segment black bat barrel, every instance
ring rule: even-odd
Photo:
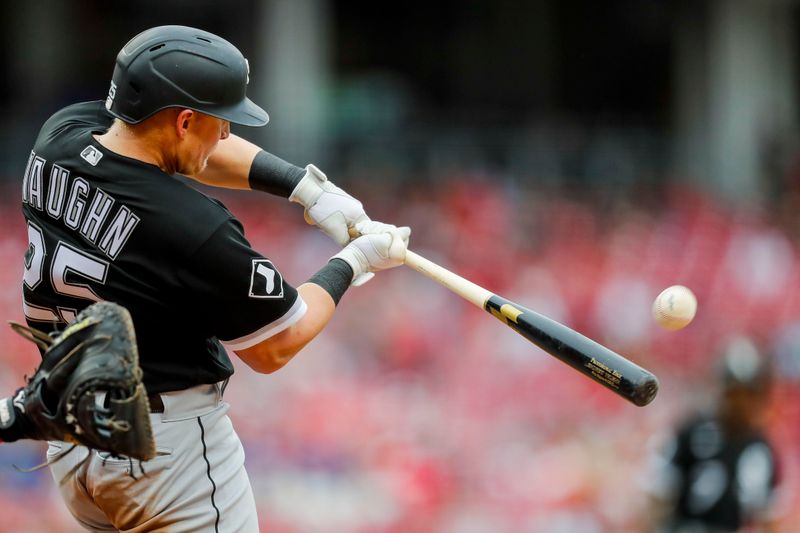
[[[574,368],[596,382],[604,386],[637,406],[645,406],[654,399],[658,391],[658,381],[655,375],[602,345],[560,323],[494,294],[485,304],[486,311],[490,313],[540,348]]]

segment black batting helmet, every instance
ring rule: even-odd
[[[249,81],[249,67],[247,61],[236,47],[224,39],[211,33],[190,27],[172,25],[151,28],[137,35],[122,48],[117,56],[106,107],[112,115],[128,123],[139,123],[160,110],[170,107],[188,108],[238,124],[250,126],[264,126],[268,121],[268,114],[246,96],[246,87]]]
[[[728,341],[722,352],[721,365],[721,379],[724,389],[746,389],[756,392],[766,391],[770,387],[772,375],[770,365],[766,356],[762,354],[759,348],[753,339],[743,336],[736,336]]]

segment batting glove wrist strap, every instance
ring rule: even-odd
[[[336,259],[342,260],[348,264],[352,270],[353,274],[350,281],[360,276],[369,272],[369,262],[365,254],[354,241],[331,258],[331,260]]]
[[[327,181],[327,176],[313,164],[309,164],[306,168],[306,171],[302,178],[291,192],[289,196],[289,200],[299,204],[306,208],[313,206],[324,192],[323,184],[333,185]]]
[[[311,163],[306,168],[306,173],[289,196],[290,201],[301,204],[305,208],[304,217],[307,223],[318,226],[322,231],[342,247],[350,241],[350,234],[357,223],[369,220],[363,208],[362,203],[329,181],[324,173]]]

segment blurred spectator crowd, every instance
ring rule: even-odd
[[[555,360],[476,308],[411,270],[398,268],[345,295],[331,325],[286,368],[271,376],[259,376],[236,360],[237,371],[226,392],[234,422],[242,438],[264,532],[514,532],[583,533],[648,531],[648,503],[641,491],[648,457],[662,435],[692,407],[709,402],[717,350],[730,336],[746,334],[755,340],[775,365],[779,380],[769,412],[769,432],[779,453],[781,485],[777,511],[787,532],[800,522],[800,459],[796,443],[800,441],[800,243],[791,210],[733,211],[694,189],[678,187],[611,200],[580,190],[536,190],[488,176],[456,175],[432,184],[388,189],[362,179],[352,188],[374,218],[412,227],[411,249],[493,291],[562,322],[656,372],[662,384],[658,398],[644,409],[632,406]],[[244,223],[249,241],[278,265],[287,280],[299,286],[336,251],[332,242],[304,223],[298,207],[276,198],[236,192],[216,193]],[[11,465],[29,467],[43,460],[43,447],[33,442],[0,446],[0,531],[77,531],[60,502],[48,472],[18,474]],[[20,283],[26,239],[15,188],[2,197],[3,230],[0,236],[0,315],[7,320],[21,320]],[[696,293],[700,307],[694,323],[679,332],[660,331],[651,319],[650,304],[663,287],[684,284]],[[0,327],[3,350],[0,395],[12,391],[36,365],[35,347]]]

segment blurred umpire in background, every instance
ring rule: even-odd
[[[769,531],[773,513],[777,479],[776,456],[762,427],[771,392],[772,374],[769,362],[750,339],[739,336],[726,345],[719,363],[719,388],[713,412],[693,414],[670,438],[653,462],[654,471],[649,472],[648,488],[654,504],[652,521],[657,524],[652,530],[661,533],[724,533],[740,531],[748,527],[758,527],[757,531]]]
[[[133,319],[158,456],[142,465],[63,442],[51,442],[48,457],[67,506],[82,526],[94,531],[257,532],[256,505],[245,468],[243,447],[230,421],[222,394],[233,369],[225,347],[258,372],[269,373],[280,369],[325,327],[349,285],[364,283],[376,271],[402,265],[410,230],[369,220],[359,201],[332,184],[314,164],[299,168],[230,133],[230,122],[255,127],[267,124],[267,113],[245,96],[250,67],[240,51],[228,41],[205,31],[181,26],[161,26],[144,31],[126,44],[118,54],[107,99],[71,105],[56,112],[42,127],[28,158],[21,194],[29,244],[25,258],[23,309],[29,325],[49,331],[62,326],[94,301],[107,300],[126,306]],[[277,265],[250,247],[241,223],[218,201],[193,188],[182,176],[213,186],[264,191],[300,204],[306,217],[344,248],[297,289],[286,281]],[[16,428],[5,428],[3,441],[26,437]],[[252,416],[281,406],[250,405]],[[272,216],[265,204],[264,217]]]

